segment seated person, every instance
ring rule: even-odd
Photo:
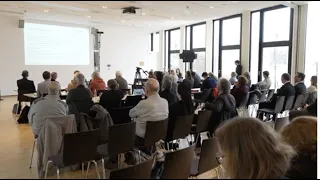
[[[175,70],[170,70],[170,74],[173,78],[173,82],[177,83],[178,81],[178,76],[176,74]]]
[[[177,101],[177,100],[176,96],[172,93],[172,83],[173,85],[172,78],[173,80],[172,76],[168,75],[165,75],[163,80],[162,87],[162,91],[159,93],[160,97],[161,97],[167,100],[169,106]]]
[[[77,87],[76,76],[80,73],[77,69],[75,72],[74,70],[74,77],[72,81],[71,79],[71,81],[68,85],[67,89],[68,93],[71,89],[73,89]]]
[[[179,116],[184,116],[191,115],[194,113],[193,104],[191,97],[191,89],[189,88],[189,84],[185,82],[181,82],[183,83],[179,83],[178,88],[178,96],[179,100],[180,101],[176,102],[169,107],[169,119],[168,124],[167,135],[166,139],[171,139],[173,134],[174,126],[175,126],[176,118]]]
[[[19,107],[18,108],[18,114],[20,113],[21,109],[21,102],[24,101],[28,102],[31,100],[23,95],[23,94],[28,93],[32,93],[36,92],[35,86],[33,81],[29,80],[28,79],[29,74],[27,70],[25,70],[22,72],[22,76],[23,78],[19,80],[17,80],[18,94]]]
[[[189,83],[190,88],[191,90],[194,86],[194,80],[192,76],[190,71],[187,71],[185,77],[186,78],[182,81],[185,82]]]
[[[69,110],[69,114],[77,114],[82,112],[84,113],[88,112],[90,108],[93,104],[90,90],[84,86],[86,84],[84,75],[80,73],[79,72],[76,76],[77,87],[73,89],[71,89],[67,96],[66,101],[67,105],[68,103]]]
[[[311,79],[311,86],[309,86],[307,90],[308,94],[309,94],[307,99],[306,104],[309,105],[315,102],[317,98],[317,76],[312,76]]]
[[[155,121],[164,120],[168,118],[168,101],[160,97],[158,93],[159,89],[159,85],[158,81],[152,78],[149,78],[145,85],[145,94],[147,97],[147,99],[140,101],[134,108],[130,110],[129,115],[131,118],[135,118],[136,124],[136,136],[137,144],[140,144],[144,139],[147,121]]]
[[[182,81],[183,79],[182,73],[181,73],[179,68],[176,69],[176,74],[178,78],[178,81]]]
[[[200,88],[201,86],[201,79],[199,75],[195,72],[193,71],[191,71],[192,78],[194,79],[194,83],[193,88]]]
[[[119,89],[128,89],[128,84],[126,80],[126,78],[125,80],[122,76],[122,73],[119,71],[117,71],[116,74],[116,78],[115,79],[117,82],[119,86]]]
[[[100,98],[99,104],[105,108],[108,112],[110,112],[115,108],[120,108],[122,97],[123,99],[124,95],[123,91],[119,90],[119,85],[118,85],[116,80],[112,79],[111,79],[107,81],[108,89],[109,90],[104,91]]]
[[[226,120],[227,120],[236,116],[237,115],[236,108],[236,103],[235,99],[230,93],[230,84],[228,80],[226,79],[220,79],[217,89],[219,93],[219,94],[212,103],[206,103],[204,107],[205,109],[213,111],[212,114],[211,119],[209,123],[209,132],[212,134],[219,125]]]
[[[229,81],[231,85],[236,85],[234,84],[238,81],[237,78],[237,74],[234,72],[231,73],[231,79],[230,77]]]
[[[296,154],[291,161],[291,165],[290,169],[286,173],[286,177],[290,179],[317,179],[317,121],[316,117],[303,116],[303,117],[296,118],[289,124],[282,129],[281,134],[285,142],[286,142],[294,148],[297,153]]]
[[[217,82],[218,84],[219,79],[216,77],[218,76],[216,76],[211,72],[208,73],[208,74],[210,78],[211,78]]]
[[[57,80],[58,75],[57,72],[52,72],[51,75],[51,81],[56,81],[59,85],[61,90],[61,85],[60,84]]]
[[[316,101],[312,103],[312,104],[301,110],[296,110],[290,111],[289,115],[289,119],[290,121],[297,117],[302,116],[313,116],[317,117],[317,100],[314,100]]]
[[[213,79],[210,77],[209,77],[207,72],[203,72],[202,77],[204,78],[201,88],[202,92],[204,89],[209,89],[216,88],[217,86],[217,82]]]
[[[40,97],[44,95],[44,94],[47,95],[48,93],[48,85],[49,85],[51,81],[50,80],[50,72],[46,71],[44,71],[42,75],[44,80],[44,81],[38,84],[37,91],[37,97]]]
[[[36,99],[33,103],[28,114],[28,118],[31,124],[32,124],[32,128],[34,135],[38,136],[44,124],[47,117],[51,117],[66,116],[67,114],[68,107],[66,103],[60,100],[59,94],[60,92],[60,86],[57,82],[51,81],[53,82],[50,81],[47,88],[48,88],[48,95],[45,97]]]
[[[294,86],[295,90],[296,97],[298,95],[307,93],[307,89],[304,83],[305,75],[304,73],[298,72],[297,72],[295,77],[294,78],[296,85]]]
[[[105,90],[106,88],[105,82],[104,81],[100,76],[99,72],[95,71],[96,72],[93,72],[92,76],[92,80],[90,81],[90,85],[89,85],[92,96],[98,95],[94,93],[97,93],[97,91]]]
[[[231,93],[234,97],[236,101],[236,107],[240,107],[241,103],[246,99],[249,91],[249,87],[246,85],[248,80],[247,81],[246,77],[242,76],[238,76],[238,81],[235,85],[233,89],[232,88]]]
[[[264,80],[261,81],[256,84],[260,87],[260,89],[264,90],[265,89],[269,89],[271,86],[272,85],[271,80],[269,76],[269,72],[267,71],[263,71],[263,74]]]
[[[250,90],[251,86],[251,83],[250,72],[247,71],[242,74],[242,75],[247,78],[247,82],[248,80],[247,85],[248,86]]]

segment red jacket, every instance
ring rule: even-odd
[[[92,96],[94,94],[94,90],[102,90],[106,89],[106,86],[104,81],[102,80],[104,79],[100,79],[101,78],[97,79],[92,79],[90,83],[90,88]]]

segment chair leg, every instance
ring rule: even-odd
[[[100,178],[101,180],[98,168],[98,166],[95,160],[91,161],[95,164],[96,172],[99,180]]]
[[[31,169],[32,163],[34,152],[35,145],[36,141],[36,139],[34,139],[33,148],[31,157],[30,164],[29,168]]]
[[[141,152],[138,148],[139,158],[139,163],[141,163]]]
[[[90,166],[91,161],[89,161],[87,167],[86,176],[86,180],[88,177],[88,173]]]
[[[82,170],[82,179],[84,176],[84,163],[81,164]]]
[[[49,163],[52,163],[52,161],[48,161],[46,165],[45,175],[44,179],[48,178],[47,177],[48,169]]]
[[[104,158],[102,156],[102,169],[103,179],[106,179],[105,168]]]
[[[57,179],[60,179],[60,172],[58,166],[57,169]]]

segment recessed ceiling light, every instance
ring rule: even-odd
[[[173,17],[169,18],[173,20],[174,18]]]
[[[151,24],[148,25],[151,26]]]
[[[91,18],[91,16],[87,16],[87,18]]]
[[[210,5],[210,9],[213,9],[215,7],[211,6]]]
[[[44,10],[44,12],[50,12],[48,10]]]
[[[146,15],[146,13],[142,13],[142,15]]]
[[[106,9],[108,7],[106,6],[102,6],[102,8]]]
[[[123,23],[127,21],[123,20],[120,22],[124,22]]]

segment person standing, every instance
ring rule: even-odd
[[[237,77],[240,75],[242,75],[242,65],[241,65],[239,60],[236,60],[235,63],[236,67],[236,71],[235,71],[237,75]]]

